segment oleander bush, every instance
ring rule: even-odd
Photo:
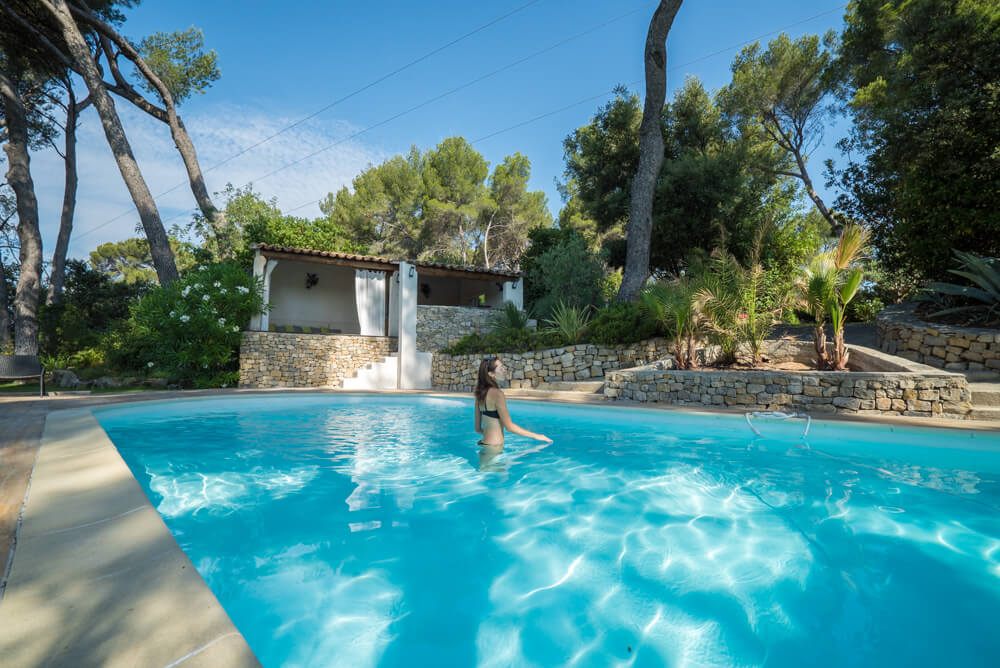
[[[132,309],[129,325],[113,334],[107,343],[115,352],[110,355],[117,363],[142,364],[145,368],[165,373],[186,386],[207,387],[232,385],[238,381],[238,364],[241,333],[253,315],[262,309],[261,283],[237,263],[223,263],[203,266],[188,272],[178,280],[150,291]]]

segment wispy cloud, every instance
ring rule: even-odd
[[[250,183],[267,198],[277,197],[279,206],[287,211],[345,186],[370,163],[376,163],[387,157],[382,150],[348,139],[331,149],[260,181],[261,177],[308,154],[351,136],[359,129],[346,122],[313,119],[295,127],[216,169],[210,169],[244,148],[258,142],[292,123],[296,119],[276,116],[253,108],[225,105],[183,117],[194,142],[210,193],[222,190],[228,182],[239,187]],[[139,220],[93,110],[88,110],[78,133],[79,190],[70,257],[84,257],[100,243],[133,236]],[[182,162],[174,146],[167,126],[119,102],[118,107],[131,145],[167,228],[188,221],[195,206]],[[33,155],[32,170],[39,201],[45,257],[50,258],[57,234],[63,194],[63,162],[52,150]],[[315,204],[296,210],[294,215],[313,216],[320,214]]]

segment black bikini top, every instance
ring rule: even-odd
[[[497,410],[487,410],[484,404],[480,411],[481,415],[482,415],[498,419],[500,418],[499,414]]]

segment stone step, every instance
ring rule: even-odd
[[[588,393],[600,393],[603,391],[604,381],[554,381],[552,382],[542,382],[532,389],[546,391],[562,391]]]
[[[971,402],[974,407],[991,408],[1000,408],[1000,383],[969,383],[969,388],[972,395]]]
[[[965,375],[968,383],[1000,383],[1000,373],[988,370],[967,370],[959,372]]]
[[[556,391],[536,389],[505,389],[504,393],[507,397],[514,398],[527,398],[550,399],[565,401],[587,403],[607,401],[607,398],[602,394],[574,391]]]
[[[974,420],[991,421],[1000,422],[1000,407],[985,407],[987,408],[973,406],[972,411],[968,414],[968,418]]]

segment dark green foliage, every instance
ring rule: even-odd
[[[510,352],[519,352],[555,348],[567,345],[565,340],[559,333],[544,331],[540,332],[532,330],[512,330],[504,333],[472,334],[468,335],[453,345],[440,351],[445,354],[455,355],[474,354],[490,354]]]
[[[531,317],[529,312],[518,309],[512,302],[506,302],[501,310],[497,311],[492,318],[491,327],[491,333],[502,334],[527,330],[528,326],[528,322]]]
[[[664,108],[661,120],[664,128],[665,158],[654,196],[650,264],[654,272],[675,274],[684,269],[686,256],[695,248],[707,252],[722,245],[744,262],[749,256],[755,233],[765,222],[772,222],[775,231],[770,249],[761,251],[765,265],[784,264],[802,254],[798,246],[811,243],[810,254],[816,250],[815,222],[794,208],[798,182],[776,175],[786,167],[786,160],[756,133],[736,127],[696,79],[689,79]],[[572,220],[592,222],[605,237],[603,244],[610,266],[623,266],[626,244],[621,236],[628,213],[631,182],[638,160],[638,130],[642,113],[637,97],[619,89],[616,99],[598,110],[591,123],[576,130],[564,141],[565,178],[562,188]]]
[[[120,322],[129,316],[129,309],[140,297],[151,289],[151,284],[142,281],[129,283],[113,280],[106,274],[88,267],[84,261],[70,260],[67,264],[64,290],[61,302],[51,305],[42,305],[40,315],[41,335],[40,346],[43,355],[56,362],[71,362],[70,357],[76,353],[99,346],[103,336]],[[76,367],[87,358],[79,358]],[[91,357],[90,361],[98,361],[97,357]]]
[[[266,201],[261,194],[253,191],[252,187],[236,188],[228,183],[223,193],[226,198],[225,215],[233,229],[232,234],[236,260],[246,267],[250,267],[254,253],[251,244],[258,243],[334,252],[363,253],[367,250],[365,246],[349,236],[344,227],[328,216],[312,220],[282,214],[275,200]],[[216,260],[224,256],[224,249],[215,248],[210,223],[198,215],[185,231],[204,241],[203,248]]]
[[[194,93],[202,94],[220,75],[215,51],[203,52],[204,42],[202,32],[193,26],[187,30],[170,33],[158,32],[144,38],[138,45],[137,49],[145,62],[168,89],[175,103],[179,105]],[[145,89],[152,93],[159,93],[136,69],[135,77]]]
[[[589,323],[587,340],[592,343],[606,345],[626,344],[648,339],[661,334],[659,327],[655,321],[647,316],[640,304],[631,302],[613,302],[598,310]]]
[[[885,308],[885,304],[872,288],[860,290],[857,295],[848,305],[847,309],[849,322],[874,322],[878,313]]]
[[[841,145],[854,158],[837,177],[848,194],[838,200],[838,206],[870,227],[878,257],[888,270],[919,279],[949,279],[953,249],[993,256],[1000,255],[1000,121],[1000,4],[993,0],[964,0],[944,3],[939,0],[856,0],[849,5],[838,63],[845,85],[842,95],[855,121],[850,136]]]
[[[414,146],[406,156],[398,155],[378,165],[369,167],[353,180],[351,189],[344,187],[335,194],[331,193],[320,203],[320,209],[332,220],[346,229],[352,238],[369,247],[371,253],[378,255],[516,269],[531,229],[553,225],[544,193],[527,189],[531,166],[528,158],[518,153],[508,156],[490,172],[488,162],[463,137],[449,137],[424,154]]]
[[[568,305],[582,308],[601,305],[603,301],[601,284],[604,274],[604,264],[601,257],[589,249],[586,241],[580,233],[572,229],[538,229],[530,233],[531,246],[520,260],[525,284],[525,302],[530,310],[543,320],[549,318],[557,302],[561,300]]]

